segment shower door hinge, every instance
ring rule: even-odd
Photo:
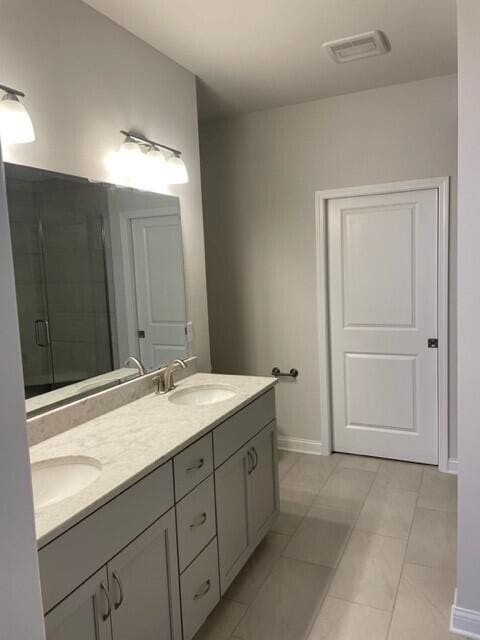
[[[429,338],[427,344],[428,344],[428,348],[433,348],[437,349],[438,347],[438,339],[436,338]]]

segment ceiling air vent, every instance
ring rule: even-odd
[[[343,63],[367,57],[385,54],[390,50],[390,45],[384,33],[380,31],[377,30],[324,43],[323,46],[335,62],[339,63]]]

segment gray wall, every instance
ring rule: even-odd
[[[25,418],[25,408],[13,268],[2,161],[0,151],[0,298],[2,302],[0,308],[0,543],[0,637],[5,639],[26,640],[42,640],[44,636],[33,509],[32,490],[30,477]]]
[[[283,436],[320,441],[319,390],[316,313],[314,191],[418,178],[452,176],[451,281],[451,456],[456,457],[455,344],[455,312],[457,125],[457,76],[447,76],[244,115],[205,124],[201,129],[201,149],[207,255],[208,289],[214,371],[268,374],[273,366],[299,368],[300,374],[297,384],[282,383],[277,387],[279,426]]]
[[[478,249],[478,239],[480,235],[480,165],[479,161],[480,139],[480,75],[479,71],[480,49],[480,3],[476,0],[458,0],[459,69],[459,184],[458,265],[458,418],[459,440],[459,489],[458,512],[459,522],[458,543],[459,547],[457,576],[458,584],[457,605],[476,612],[475,631],[480,635],[480,511],[479,507],[480,481],[479,463],[480,457],[480,409],[479,400],[480,378],[478,329],[480,325],[480,253]]]
[[[210,364],[201,193],[200,181],[195,76],[78,0],[1,0],[0,38],[1,82],[24,90],[27,94],[26,103],[35,124],[37,139],[34,144],[13,146],[5,152],[5,160],[99,180],[109,181],[104,157],[121,143],[120,129],[137,129],[153,139],[182,150],[190,175],[190,183],[170,189],[172,194],[180,196],[184,239],[188,317],[194,324],[196,350],[201,370],[209,370]]]

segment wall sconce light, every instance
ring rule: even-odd
[[[120,173],[127,178],[137,178],[144,181],[145,177],[152,186],[156,183],[165,184],[181,184],[189,182],[188,173],[180,151],[151,140],[140,135],[121,130],[125,138],[118,152],[115,165]]]
[[[23,92],[4,85],[0,85],[0,89],[6,92],[0,102],[0,137],[3,143],[10,144],[28,143],[35,141],[35,135],[32,121],[25,107],[19,99],[25,96]]]

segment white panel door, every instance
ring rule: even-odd
[[[434,464],[438,462],[437,368],[437,349],[428,347],[428,339],[437,337],[437,237],[438,213],[437,190],[427,190],[330,200],[328,205],[329,281],[333,423],[334,450],[338,451]]]
[[[175,358],[184,358],[187,354],[185,327],[186,327],[186,310],[181,223],[178,215],[132,219],[133,252],[138,323],[139,332],[144,332],[144,337],[139,338],[141,359],[147,368],[159,367]]]

